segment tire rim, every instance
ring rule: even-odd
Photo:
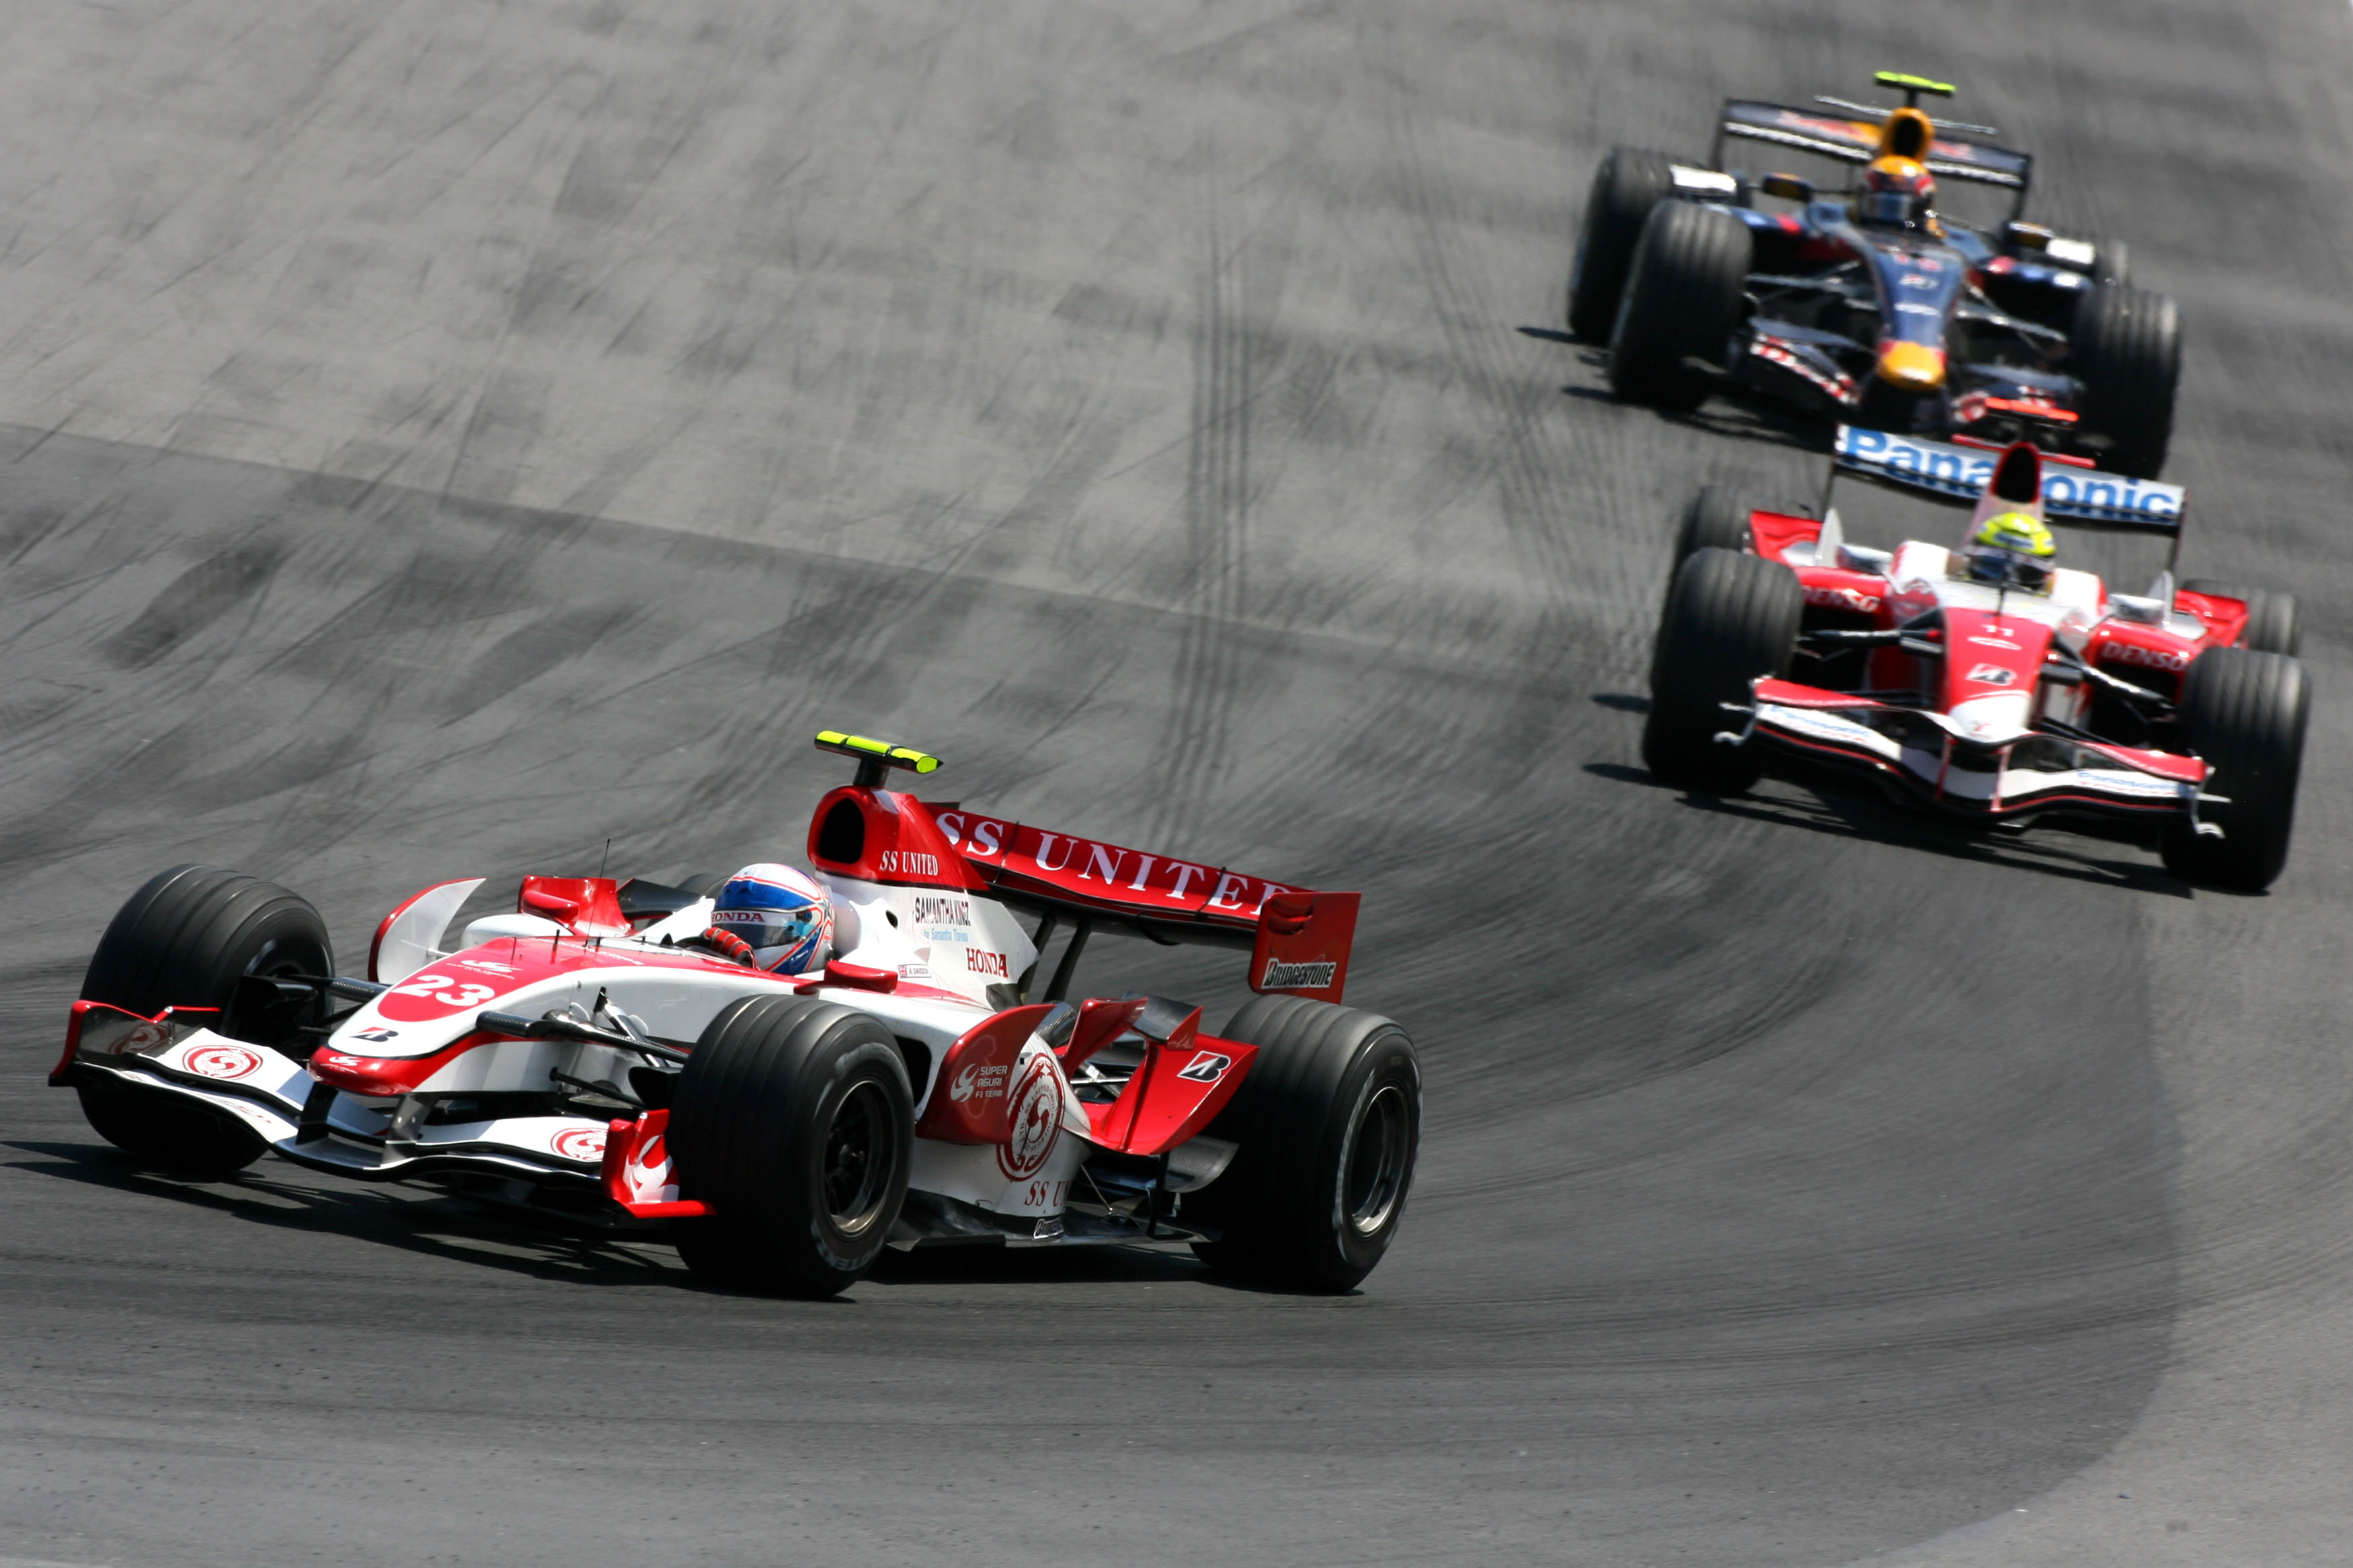
[[[897,1152],[888,1102],[880,1086],[869,1080],[855,1084],[837,1105],[825,1139],[821,1180],[823,1200],[830,1225],[843,1236],[856,1236],[874,1226],[885,1206]]]
[[[1382,1085],[1366,1105],[1354,1131],[1343,1190],[1343,1206],[1348,1226],[1358,1237],[1377,1236],[1394,1216],[1404,1189],[1410,1140],[1410,1115],[1404,1091],[1395,1083]]]

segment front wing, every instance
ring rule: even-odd
[[[2194,822],[2200,802],[2217,799],[2202,793],[2206,766],[2192,758],[2034,731],[1993,746],[1957,735],[1941,715],[1771,678],[1758,679],[1746,728],[1718,735],[1723,743],[1762,742],[1794,754],[1860,765],[1891,780],[1937,806],[1968,816],[2000,817],[2058,811],[2134,816],[2188,815]]]

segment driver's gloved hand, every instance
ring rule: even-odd
[[[698,946],[748,966],[756,966],[755,952],[750,944],[733,933],[720,927],[711,927],[698,936],[688,938],[683,945]]]

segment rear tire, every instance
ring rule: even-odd
[[[2129,246],[2122,240],[2109,238],[2098,241],[2095,246],[2093,277],[2095,283],[2102,286],[2122,288],[2129,286],[2131,274]]]
[[[167,1007],[221,1009],[217,1033],[292,1054],[306,1054],[303,1028],[323,1016],[320,1004],[290,1008],[239,984],[250,978],[332,975],[332,947],[322,921],[307,900],[252,877],[185,864],[153,877],[123,904],[101,937],[86,973],[80,996],[152,1018]],[[268,1147],[259,1134],[244,1123],[184,1098],[90,1071],[78,1075],[76,1085],[85,1115],[100,1135],[147,1163],[179,1173],[209,1178],[224,1177],[259,1159]]]
[[[1683,562],[1703,548],[1753,553],[1754,538],[1749,521],[1752,509],[1743,487],[1712,483],[1701,488],[1686,503],[1678,519],[1674,553],[1669,574],[1670,588]]]
[[[2196,579],[2181,584],[2188,591],[2238,599],[2246,604],[2249,616],[2237,647],[2257,651],[2295,656],[2300,650],[2300,621],[2296,599],[2291,595],[2246,588],[2213,580]]]
[[[1244,1005],[1223,1032],[1224,1037],[1260,1047],[1240,1089],[1206,1131],[1240,1145],[1231,1165],[1208,1186],[1185,1197],[1183,1215],[1221,1227],[1219,1241],[1196,1244],[1195,1252],[1211,1267],[1278,1284],[1332,1293],[1353,1289],[1379,1263],[1394,1236],[1409,1195],[1418,1152],[1422,1107],[1421,1073],[1415,1047],[1396,1023],[1377,1015],[1301,997],[1263,994]]]
[[[2129,478],[2156,479],[2164,466],[2173,423],[2180,359],[2179,311],[2171,299],[2131,288],[2101,286],[2084,295],[2071,333],[2072,372],[2082,387],[2081,420],[2086,432],[2105,437],[2111,443],[2100,467]]]
[[[1599,164],[1590,187],[1568,287],[1566,317],[1570,332],[1589,343],[1607,342],[1635,251],[1651,212],[1672,192],[1672,161],[1665,153],[1617,146]]]
[[[2163,844],[2164,864],[2179,878],[2204,885],[2253,893],[2268,887],[2284,868],[2291,836],[2311,693],[2303,666],[2285,655],[2225,647],[2199,657],[2184,679],[2179,712],[2186,747],[2211,766],[2211,792],[2229,797],[2229,805],[2201,807],[2201,817],[2224,830],[2221,838],[2196,835],[2185,820],[2169,824]]]
[[[1646,222],[1610,337],[1609,381],[1619,398],[1671,411],[1695,410],[1711,390],[1711,378],[1684,365],[1688,359],[1720,364],[1741,317],[1753,244],[1742,222],[1724,212],[1679,200],[1660,203]]]
[[[703,1031],[673,1088],[670,1137],[682,1195],[709,1203],[711,1217],[681,1223],[675,1239],[687,1267],[706,1281],[811,1298],[837,1295],[864,1275],[880,1257],[905,1199],[913,1144],[913,1099],[904,1061],[890,1032],[876,1019],[836,1004],[783,994],[743,998],[723,1008]]]
[[[1696,552],[1681,567],[1671,588],[1653,653],[1651,704],[1642,738],[1642,756],[1652,774],[1669,785],[1715,794],[1736,794],[1753,785],[1762,773],[1761,753],[1753,744],[1736,747],[1715,740],[1716,733],[1738,727],[1725,703],[1746,704],[1757,676],[1786,676],[1793,659],[1805,601],[1797,576],[1786,567],[1758,556],[1713,548]]]

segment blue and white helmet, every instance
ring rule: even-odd
[[[828,894],[809,875],[781,864],[761,863],[744,868],[729,879],[716,896],[712,925],[738,936],[752,947],[759,967],[780,973],[797,974],[821,969],[831,951],[835,920]]]

